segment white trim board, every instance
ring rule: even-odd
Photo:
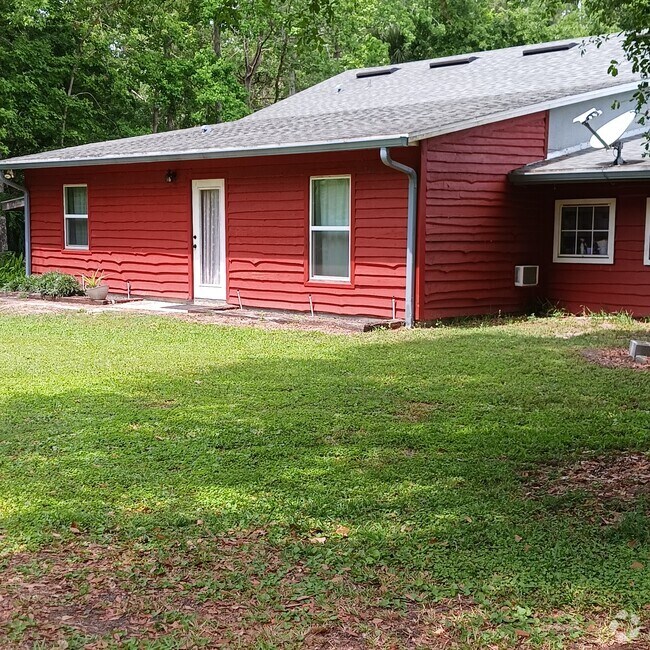
[[[193,297],[206,299],[225,300],[226,296],[227,273],[226,258],[226,231],[225,196],[225,179],[220,179],[192,180],[192,237]],[[200,190],[219,189],[219,263],[220,285],[205,285],[201,283],[201,255],[202,235],[200,223],[201,209]]]

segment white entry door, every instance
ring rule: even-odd
[[[225,231],[225,213],[224,180],[219,180],[194,180],[192,185],[193,221],[193,247],[194,293],[195,298],[217,299],[226,300]]]

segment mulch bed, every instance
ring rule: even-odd
[[[588,362],[609,368],[623,368],[644,371],[650,370],[650,360],[642,361],[635,361],[629,354],[628,349],[614,348],[589,348],[581,350],[581,354]]]

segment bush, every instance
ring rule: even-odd
[[[15,279],[20,279],[25,277],[25,267],[23,255],[10,252],[3,253],[0,253],[0,286],[1,286]]]
[[[31,276],[37,278],[36,283],[38,293],[44,296],[51,296],[53,297],[78,295],[83,293],[81,286],[74,276],[58,272],[49,272],[38,276]]]
[[[50,272],[40,275],[25,276],[23,269],[21,277],[13,277],[3,283],[1,288],[4,291],[32,293],[38,293],[42,296],[59,297],[64,297],[82,294],[83,292],[79,283],[75,277],[71,275],[58,272]]]

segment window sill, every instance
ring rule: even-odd
[[[305,282],[305,286],[308,287],[336,288],[343,289],[354,289],[354,283],[349,279],[343,279],[339,281],[330,279],[325,279],[321,280],[317,279],[310,279]]]
[[[64,247],[61,252],[68,253],[83,252],[87,252],[90,250],[89,247]]]
[[[613,265],[614,261],[613,257],[603,258],[605,257],[581,256],[577,256],[573,257],[554,257],[553,262],[556,263],[580,264],[603,265]]]

